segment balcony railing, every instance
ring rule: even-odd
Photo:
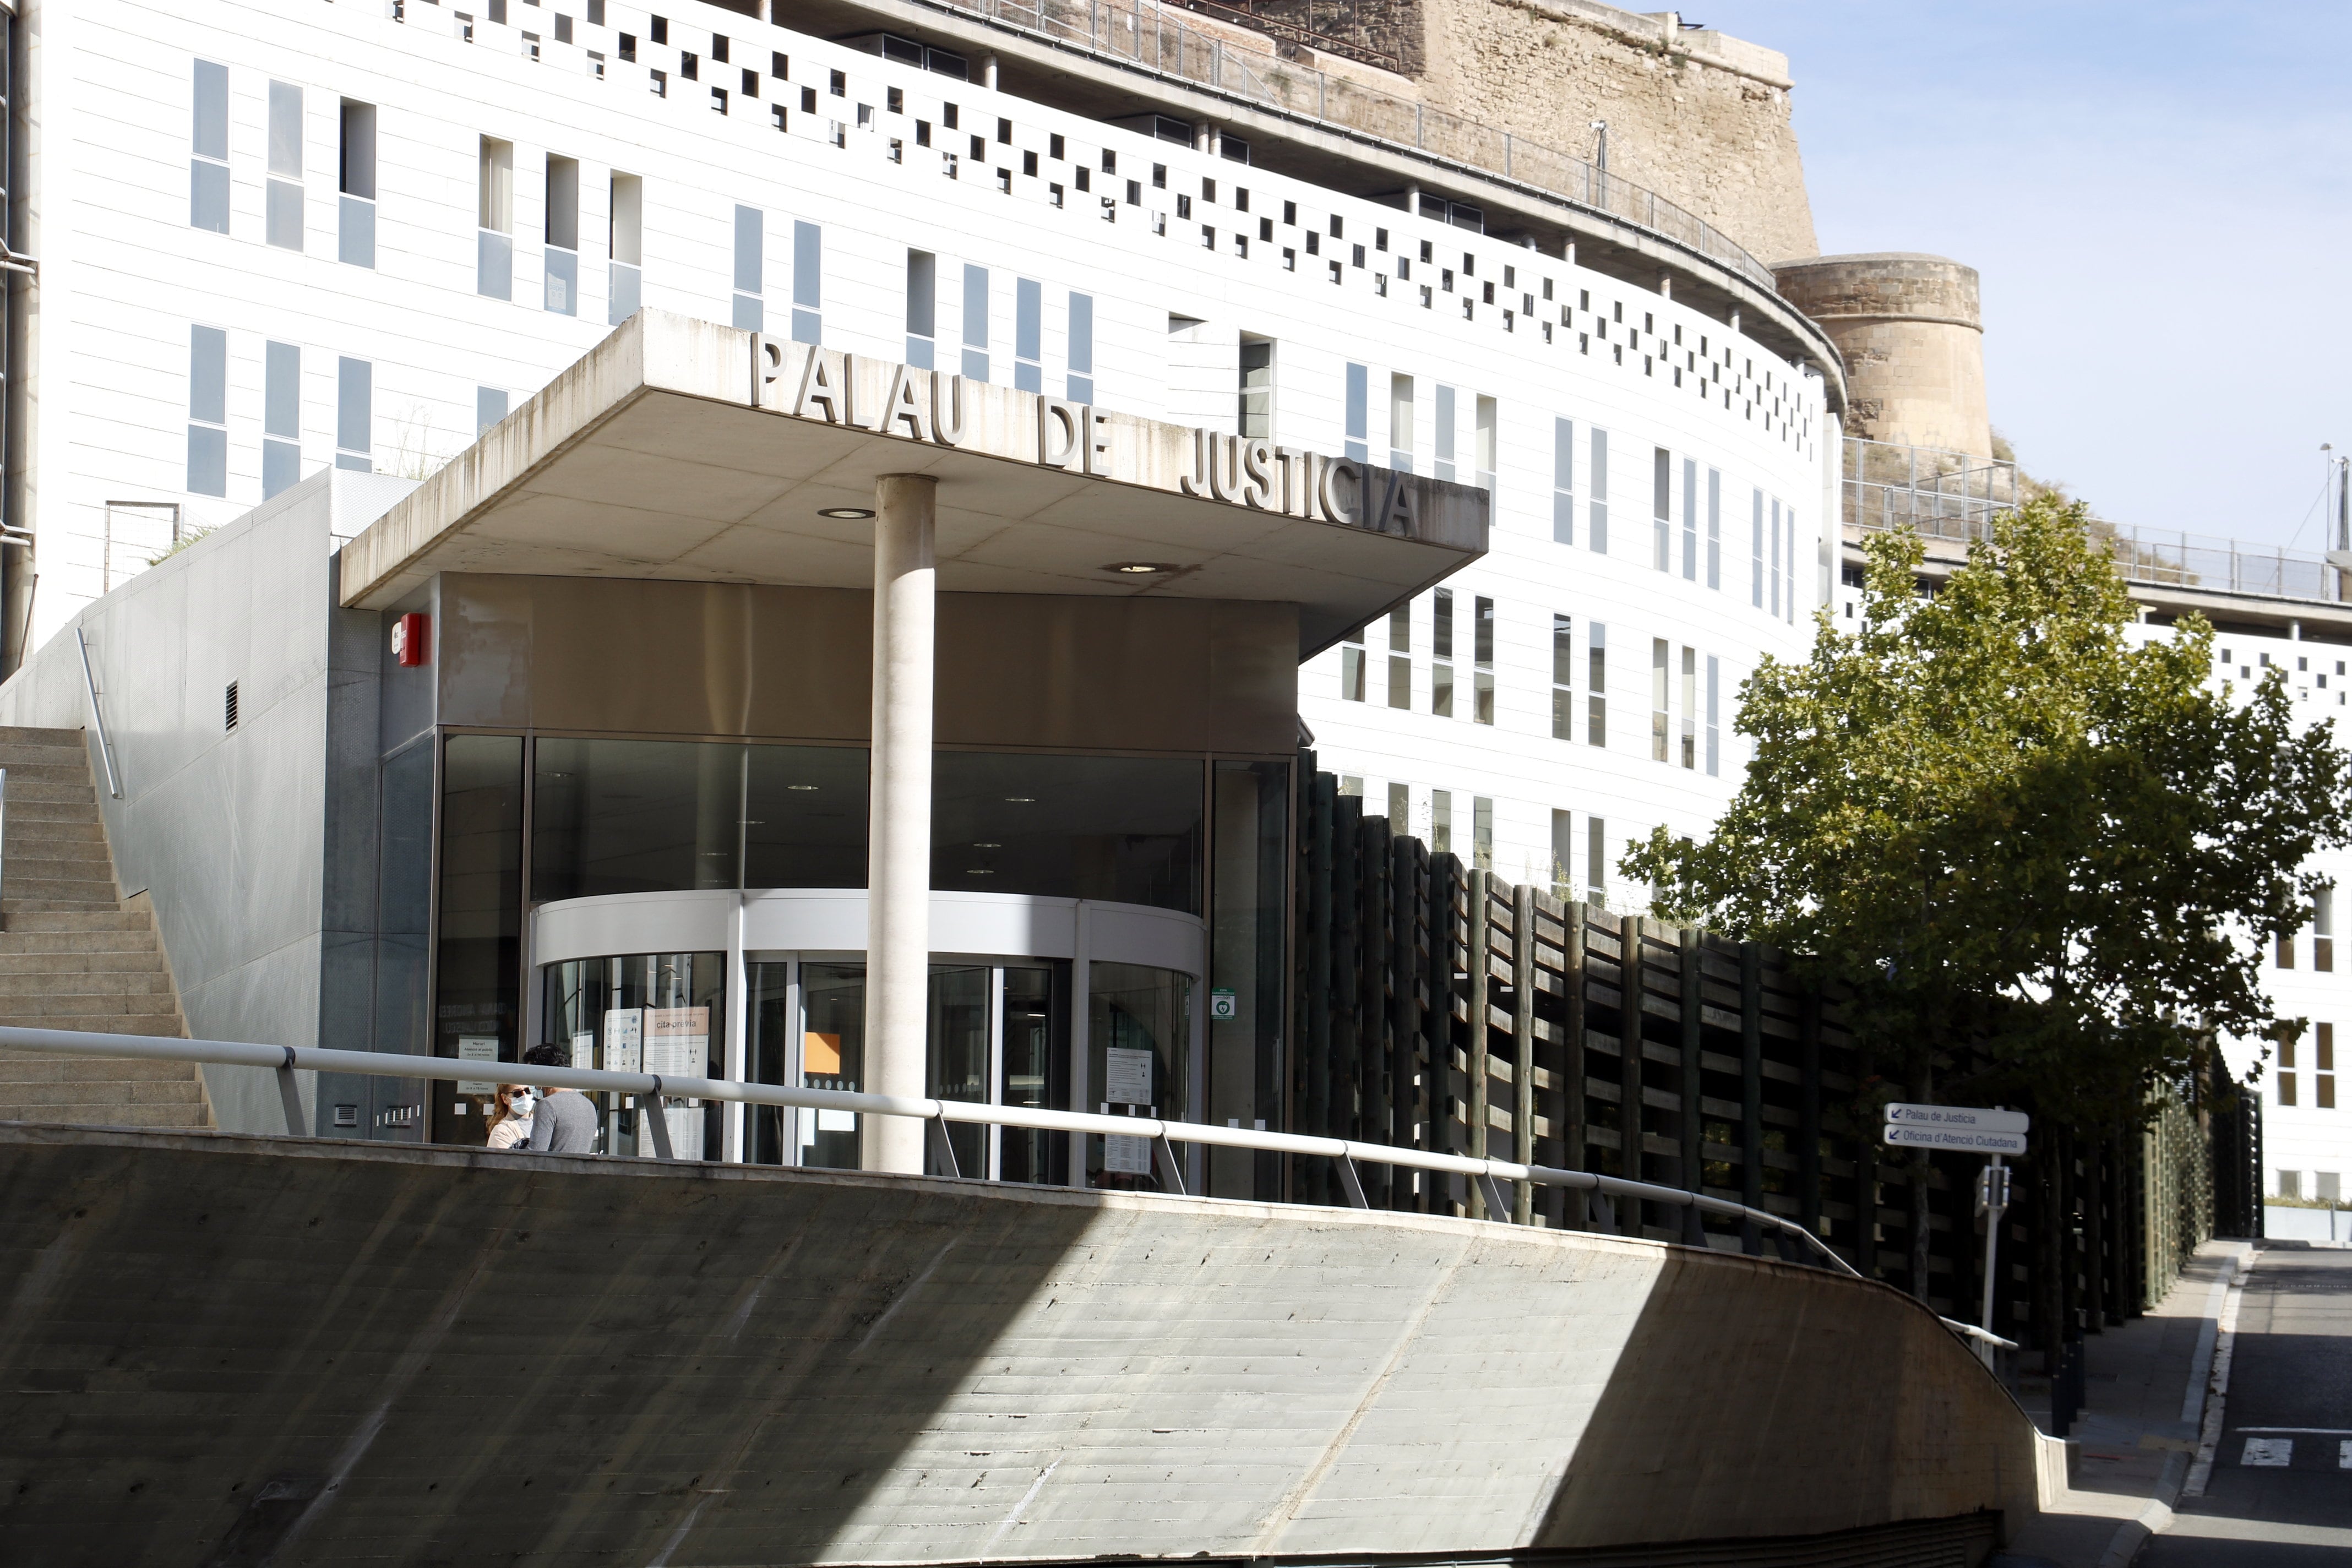
[[[1844,441],[1843,523],[1878,531],[1909,527],[1927,538],[1969,541],[1985,537],[1994,515],[2015,509],[2022,497],[2014,463],[1944,450],[1849,437]],[[2126,581],[2147,585],[2333,603],[2345,601],[2339,572],[2319,552],[2095,520],[2090,528],[2108,546]]]
[[[1330,74],[1188,26],[1146,0],[922,0],[939,10],[971,15],[1104,59],[1209,89],[1259,109],[1441,163],[1469,168],[1534,194],[1629,223],[1728,268],[1769,292],[1776,289],[1770,269],[1709,224],[1678,205],[1559,150]]]

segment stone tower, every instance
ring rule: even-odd
[[[1945,258],[1911,252],[1817,257],[1775,266],[1780,293],[1825,329],[1845,360],[1848,392],[1847,436],[1937,447],[1990,459],[1992,451],[1985,388],[1978,272]]]

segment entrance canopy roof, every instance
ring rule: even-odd
[[[353,540],[342,552],[344,605],[388,609],[439,572],[632,578],[870,588],[877,477],[916,472],[938,479],[938,585],[940,591],[1164,597],[1291,603],[1299,605],[1302,658],[1451,574],[1486,551],[1490,501],[1483,489],[1150,420],[650,310],[639,313]]]

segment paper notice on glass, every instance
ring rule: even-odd
[[[703,1140],[706,1120],[703,1110],[673,1104],[667,1107],[665,1113],[674,1158],[681,1160],[698,1160],[704,1157]]]
[[[644,1071],[667,1078],[703,1078],[709,1036],[709,1007],[702,1007],[648,1008],[644,1010]]]
[[[615,1009],[604,1013],[605,1070],[620,1072],[641,1072],[644,1009]]]
[[[1149,1050],[1107,1047],[1105,1100],[1113,1104],[1145,1106],[1152,1104],[1152,1076],[1153,1054]]]
[[[576,1069],[594,1070],[594,1036],[593,1032],[580,1032],[571,1037],[571,1067]]]
[[[496,1063],[499,1059],[499,1039],[495,1037],[461,1037],[458,1041],[458,1057],[459,1060]],[[495,1093],[497,1086],[496,1080],[457,1080],[455,1090],[456,1094],[488,1096]]]
[[[1104,1170],[1113,1173],[1148,1175],[1151,1173],[1151,1141],[1146,1138],[1118,1135],[1106,1135]],[[1129,1053],[1148,1056],[1149,1053]]]

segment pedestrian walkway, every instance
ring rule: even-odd
[[[2251,1243],[2214,1240],[2200,1247],[2163,1301],[2137,1319],[2085,1339],[2085,1406],[2068,1433],[2070,1482],[2066,1491],[1994,1560],[2002,1568],[2125,1568],[2168,1521],[2196,1455],[2219,1321],[2229,1285],[2252,1259]],[[2025,1393],[2022,1402],[2044,1431],[2049,1426],[2047,1382]]]

